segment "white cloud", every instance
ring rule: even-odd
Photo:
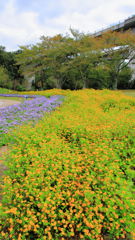
[[[127,7],[127,0],[107,0],[109,1],[101,0],[95,0],[91,5],[91,1],[87,0],[83,0],[83,5],[81,0],[68,0],[68,4],[70,5],[69,9],[74,9],[74,11],[69,11],[68,6],[66,10],[66,4],[64,5],[65,9],[65,10],[64,14],[60,16],[61,17],[55,19],[55,23],[57,23],[57,25],[64,26],[71,26],[75,28],[79,29],[83,31],[92,32],[98,29],[100,29],[109,26],[109,25],[120,21],[121,20],[123,20],[129,16],[129,13],[125,14],[125,12],[120,11],[120,7],[126,5]],[[128,2],[128,6],[134,6],[134,10],[135,8],[135,4],[134,0],[129,0]]]
[[[8,0],[3,11],[0,15],[0,32],[1,40],[0,45],[4,45],[4,40],[7,45],[7,50],[11,50],[16,49],[18,45],[22,45],[29,44],[35,42],[39,40],[40,36],[45,35],[54,35],[54,34],[67,32],[70,26],[81,31],[88,32],[93,32],[101,29],[126,18],[131,14],[133,14],[133,9],[135,9],[135,4],[134,0],[126,0],[97,0],[93,1],[89,0],[57,0],[58,5],[57,6],[58,9],[61,8],[61,14],[57,15],[57,17],[50,17],[45,14],[41,16],[41,12],[32,9],[19,12],[16,6],[16,0]],[[43,5],[41,5],[41,8],[45,8],[47,3],[43,0]],[[51,2],[51,7],[53,8],[52,0]],[[56,1],[54,6],[56,9]],[[41,23],[40,18],[43,18]]]
[[[12,50],[13,46],[13,42],[15,43],[14,45],[16,45],[17,50],[17,46],[22,45],[29,44],[38,40],[39,40],[40,36],[46,34],[50,34],[50,29],[41,24],[38,23],[38,13],[31,11],[26,12],[18,13],[15,7],[14,0],[10,0],[6,6],[5,7],[4,11],[0,15],[0,31],[1,39],[8,39],[9,43],[7,50]],[[52,29],[52,34],[56,34],[56,31]],[[0,45],[4,45],[3,42],[0,42]]]

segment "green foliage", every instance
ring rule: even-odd
[[[116,108],[118,104],[117,103],[114,99],[108,99],[108,100],[102,103],[101,106],[102,107],[104,112],[106,112],[113,108]]]
[[[23,85],[24,79],[22,75],[20,74],[19,69],[19,65],[16,64],[15,56],[19,53],[20,53],[20,51],[14,52],[7,52],[3,46],[0,46],[0,66],[4,68],[8,76],[7,83],[6,85],[2,85],[1,83],[1,87],[8,87],[6,88],[17,90],[17,87],[21,85]]]
[[[9,76],[5,68],[1,66],[0,67],[0,87],[9,88],[11,88],[11,84],[12,84],[9,80]]]
[[[132,72],[130,68],[128,67],[126,67],[123,69],[122,70],[119,74],[118,79],[118,88],[121,89],[128,89],[130,86],[130,81],[132,76]]]
[[[0,94],[3,94],[14,93],[14,91],[4,88],[1,88],[0,86]]]
[[[111,32],[103,34],[102,38],[95,38],[87,34],[80,33],[76,30],[70,29],[71,33],[71,36],[67,36],[57,35],[53,37],[42,37],[40,43],[27,47],[21,46],[21,52],[16,57],[18,64],[21,65],[21,70],[23,74],[32,75],[36,75],[36,80],[34,84],[35,89],[44,89],[56,87],[56,88],[69,89],[91,88],[100,89],[106,88],[117,89],[120,85],[123,89],[129,81],[131,76],[129,71],[125,69],[135,57],[134,53],[135,47],[135,43],[134,36],[130,32],[122,33]],[[127,79],[126,84],[124,79]]]
[[[89,88],[100,89],[109,88],[110,84],[110,77],[109,72],[107,68],[101,65],[98,66],[94,68],[91,68],[88,70],[87,85]]]

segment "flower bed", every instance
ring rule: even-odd
[[[44,118],[34,126],[22,126],[19,131],[14,131],[11,141],[15,143],[7,159],[8,163],[8,173],[4,180],[3,197],[0,214],[1,221],[0,226],[0,239],[5,240],[37,240],[97,240],[134,239],[134,225],[135,221],[134,216],[134,181],[135,117],[135,99],[124,96],[120,93],[104,90],[105,91],[83,90],[83,91],[71,91],[66,98],[63,105],[49,117]]]
[[[26,99],[31,98],[33,98],[31,100],[27,101],[25,101],[22,103],[6,107],[0,109],[0,133],[6,133],[9,129],[10,128],[17,125],[21,125],[25,122],[30,121],[35,121],[42,117],[46,113],[44,112],[49,112],[53,110],[55,108],[60,105],[61,101],[61,97],[59,96],[53,96],[49,98],[43,97],[45,96],[32,95],[28,96],[30,95],[8,94],[0,94],[0,96],[9,97],[22,97]]]

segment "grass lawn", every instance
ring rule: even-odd
[[[2,99],[7,100],[11,100],[23,102],[23,101],[27,99],[16,97],[1,97],[0,95],[0,99],[4,100]]]
[[[135,97],[135,89],[133,90],[127,89],[129,90],[121,90],[121,92],[122,92],[126,95],[130,96]]]

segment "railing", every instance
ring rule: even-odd
[[[132,15],[132,16],[123,21],[118,23],[118,24],[113,25],[109,27],[96,32],[93,34],[92,35],[92,36],[96,36],[94,37],[102,35],[102,33],[106,32],[107,31],[112,30],[113,31],[118,30],[123,28],[123,30],[125,26],[129,24],[130,24],[131,27],[132,22],[135,26],[135,15]]]

